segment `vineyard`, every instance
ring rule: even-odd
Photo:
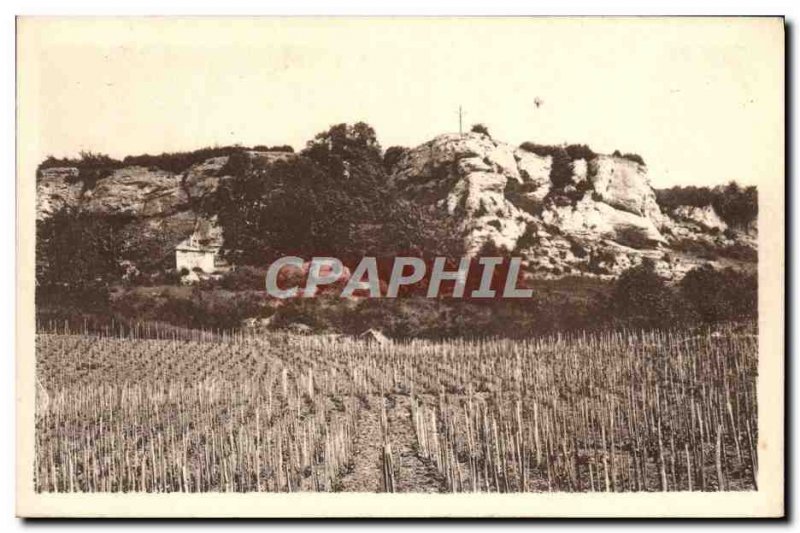
[[[49,332],[37,335],[37,388],[35,486],[41,492],[368,491],[404,492],[683,491],[754,490],[757,478],[757,338],[749,326],[712,333],[672,332],[574,334],[524,340],[370,342],[342,337],[274,333],[266,336],[197,334],[180,338],[150,333],[123,337]]]

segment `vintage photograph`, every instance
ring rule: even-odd
[[[675,514],[776,516],[783,512],[783,438],[784,30],[781,18],[22,18],[18,19],[18,229],[21,243],[18,378],[21,401],[18,495],[24,514],[90,515],[105,495],[131,499],[125,515],[236,514],[181,506],[200,494],[265,503],[259,514],[294,514],[268,505],[279,494],[311,507],[318,492],[344,498],[390,492],[389,506],[411,493],[465,502],[463,514],[549,514],[533,505],[537,497],[586,498],[613,514],[674,515],[658,502],[674,501]],[[644,497],[641,508],[613,498],[624,494]],[[360,506],[349,515],[381,515],[381,509]],[[421,511],[411,506],[390,513],[417,517]],[[569,505],[549,512],[555,517],[575,514]],[[519,506],[503,511],[503,497]]]

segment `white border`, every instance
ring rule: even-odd
[[[87,1],[71,2],[68,7],[62,2],[33,0],[25,2],[15,0],[3,4],[4,17],[0,26],[3,31],[1,62],[7,75],[3,90],[5,106],[1,107],[5,126],[2,131],[6,156],[3,160],[6,178],[0,181],[0,248],[6,261],[0,262],[0,294],[7,296],[0,311],[0,342],[4,343],[6,354],[13,354],[15,308],[12,300],[15,258],[14,215],[14,80],[11,74],[14,70],[14,27],[13,14],[230,14],[376,14],[380,15],[399,14],[545,15],[562,14],[608,15],[619,14],[787,14],[789,22],[798,20],[798,3],[790,1],[731,1],[722,3],[711,0],[683,0],[639,2],[631,1],[543,1],[530,5],[507,0],[442,2],[435,4],[418,0],[373,2],[359,1],[297,1],[275,5],[237,0],[166,4],[162,1],[142,0],[135,2],[117,2]],[[13,437],[2,440],[3,452],[0,461],[3,497],[0,501],[5,524],[13,530],[23,527],[20,521],[13,521],[14,479]],[[11,392],[14,388],[14,365],[12,356],[4,359],[5,368],[0,377],[7,401],[0,420],[4,428],[14,428],[14,405]],[[790,394],[792,412],[797,412],[795,396]],[[795,332],[798,325],[796,317],[788,327]],[[795,187],[791,200],[797,201],[800,194]],[[792,71],[796,68],[796,54],[792,54]],[[793,153],[797,142],[796,137],[789,148]],[[792,230],[797,230],[796,220],[790,220]],[[798,366],[795,362],[793,377],[797,378]],[[143,524],[147,527],[163,528],[157,524]],[[697,526],[683,524],[684,529],[692,529]],[[786,300],[794,300],[794,291]],[[618,527],[623,524],[614,523],[607,526]],[[793,122],[793,113],[787,119]]]

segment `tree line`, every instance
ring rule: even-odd
[[[669,212],[681,206],[705,207],[711,205],[720,218],[730,226],[738,228],[744,228],[756,221],[758,214],[758,199],[757,188],[753,186],[742,187],[734,181],[727,184],[714,187],[680,186],[656,190],[656,199],[662,210]]]

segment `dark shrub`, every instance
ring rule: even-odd
[[[667,189],[656,190],[656,198],[659,205],[664,211],[671,211],[682,205],[697,207],[713,206],[714,210],[729,226],[744,228],[758,218],[758,197],[755,185],[743,188],[735,182],[731,182],[727,185],[712,188],[689,186],[684,187],[678,186]]]
[[[246,292],[233,293],[228,291],[204,290],[198,287],[193,289],[189,298],[169,295],[163,298],[153,298],[149,296],[131,295],[115,304],[115,311],[124,317],[163,322],[188,328],[230,330],[240,327],[242,321],[246,318],[264,315],[266,296],[260,293]]]
[[[222,288],[233,291],[250,290],[265,290],[265,282],[266,270],[255,267],[245,265],[236,268],[224,274],[217,283]]]
[[[645,162],[641,156],[637,154],[633,153],[627,153],[622,155],[623,158],[641,165],[645,165]]]
[[[552,156],[552,164],[550,174],[550,179],[555,189],[562,189],[572,183],[572,163],[573,159],[564,146],[542,145],[526,142],[519,146],[520,148],[543,157],[548,156]],[[592,151],[587,147],[581,147],[581,145],[572,145],[573,153],[583,156]]]
[[[59,293],[105,290],[114,283],[120,281],[125,273],[125,267],[123,261],[136,258],[143,251],[134,243],[124,237],[125,226],[131,221],[127,216],[105,216],[93,213],[86,213],[64,208],[48,218],[37,222],[36,249],[36,270],[37,296],[52,295],[55,299]]]
[[[566,147],[566,151],[571,160],[585,159],[587,162],[597,156],[589,146],[581,144],[574,144]]]
[[[554,187],[558,189],[563,188],[572,183],[572,161],[566,151],[562,147],[561,149],[554,151],[550,175],[550,179]]]
[[[556,150],[560,147],[551,145],[545,145],[529,142],[525,142],[520,145],[520,148],[527,151],[543,157],[551,155]]]
[[[93,189],[98,181],[107,177],[115,170],[123,166],[123,163],[104,154],[82,151],[78,159],[72,159],[66,158],[60,159],[50,156],[37,167],[37,177],[41,175],[41,171],[48,168],[63,167],[74,167],[78,169],[78,176],[73,181],[82,181],[84,192]]]
[[[317,299],[307,299],[299,298],[287,301],[279,308],[273,316],[271,324],[273,327],[284,328],[293,324],[302,324],[317,329],[326,329],[331,325],[324,315],[324,308],[321,304],[321,300]]]
[[[390,171],[397,164],[402,157],[408,150],[407,148],[400,146],[393,146],[387,149],[383,157],[383,163],[385,170]]]
[[[676,186],[668,189],[656,189],[656,198],[659,205],[663,210],[671,211],[680,206],[704,207],[713,203],[715,195],[711,189],[707,187],[685,186]]]
[[[582,258],[586,257],[589,253],[586,248],[578,242],[570,238],[570,250],[574,256],[578,258]]]
[[[756,263],[758,260],[758,251],[748,246],[737,243],[731,245],[723,247],[719,250],[719,254],[724,257],[730,258],[735,260]]]
[[[592,250],[589,254],[589,259],[586,265],[586,270],[591,273],[598,274],[610,274],[616,262],[616,256],[611,250]]]
[[[678,303],[674,295],[665,282],[655,271],[654,264],[652,260],[646,258],[642,263],[623,272],[614,285],[609,305],[610,314],[616,323],[629,327],[647,329],[668,327],[675,323],[677,317]]]
[[[187,152],[181,152],[163,153],[159,155],[144,154],[136,156],[128,156],[123,159],[124,166],[132,166],[155,167],[165,171],[172,172],[178,174],[184,172],[194,165],[215,157],[229,156],[234,153],[246,150],[246,148],[241,146],[228,146],[224,147],[209,147]]]
[[[730,225],[736,227],[745,227],[757,219],[758,213],[758,198],[756,186],[751,186],[744,188],[740,187],[737,183],[732,181],[727,186],[714,188],[716,193],[712,204],[715,210],[723,220]]]
[[[266,152],[284,152],[293,153],[294,149],[292,146],[288,145],[269,146],[263,145],[257,145],[253,147],[253,151]]]
[[[717,270],[710,266],[706,265],[689,271],[679,284],[680,295],[695,315],[703,322],[710,323],[726,320],[737,320],[756,317],[758,313],[758,289],[756,276],[747,274],[730,269]]]
[[[533,223],[529,223],[523,233],[517,241],[516,246],[516,252],[537,246],[540,240],[537,234],[537,228]]]
[[[622,153],[618,150],[614,150],[612,154],[613,157],[622,158],[637,163],[641,165],[646,165],[643,159],[640,155],[633,153]]]
[[[491,137],[487,126],[481,123],[476,123],[478,124],[474,124],[471,128],[471,132],[486,135],[487,137]]]
[[[225,176],[242,177],[252,166],[252,161],[250,155],[243,151],[237,151],[230,154],[225,164],[221,167],[217,173],[220,176]]]

